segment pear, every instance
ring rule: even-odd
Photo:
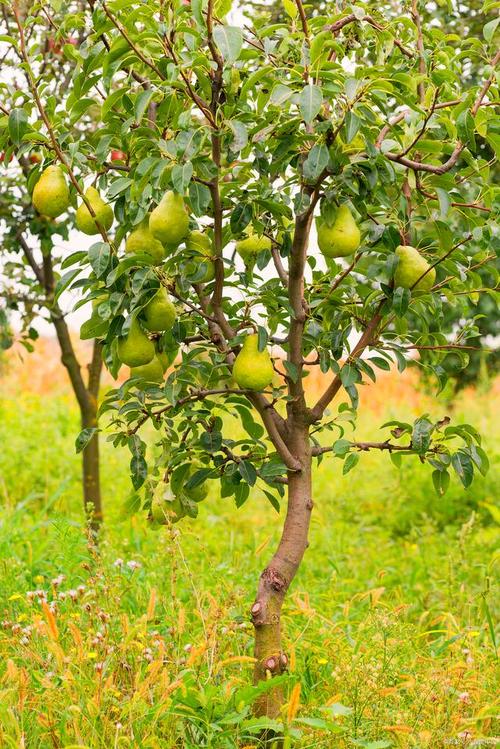
[[[212,259],[213,255],[213,249],[211,240],[206,234],[198,230],[193,230],[188,236],[186,240],[186,249],[206,265],[206,272],[204,277],[199,281],[207,283],[215,279],[215,266]]]
[[[76,212],[75,220],[76,226],[79,230],[88,235],[100,234],[100,230],[97,225],[96,221],[108,232],[113,222],[113,209],[101,197],[99,193],[95,188],[91,186],[85,191],[85,195],[95,214],[95,219],[91,214],[85,202],[82,202]]]
[[[191,477],[202,467],[202,463],[196,462],[189,467],[186,473],[183,469],[176,477],[175,473],[171,481],[171,487],[173,492],[176,496],[183,495],[187,498],[198,503],[202,501],[207,497],[208,491],[208,485],[204,482],[192,488],[187,489],[186,485]]]
[[[175,307],[169,298],[165,288],[161,287],[152,299],[145,307],[142,314],[144,326],[151,332],[159,332],[171,329],[176,318],[176,311]]]
[[[394,276],[394,283],[396,287],[401,287],[407,289],[412,289],[414,295],[429,292],[435,282],[436,272],[433,267],[428,273],[425,272],[431,267],[425,258],[421,256],[417,249],[411,246],[405,246],[399,245],[396,250],[399,260]],[[425,273],[427,274],[418,282],[418,279]],[[412,288],[417,281],[416,287]]]
[[[152,212],[149,219],[149,228],[153,236],[165,245],[172,247],[177,247],[187,235],[189,230],[189,217],[182,196],[171,191],[166,192],[158,206]]]
[[[360,232],[348,206],[344,204],[339,207],[333,225],[327,223],[320,220],[317,227],[318,245],[324,256],[329,258],[344,257],[353,254],[358,248],[360,244],[361,238]]]
[[[272,363],[268,350],[258,351],[258,334],[251,334],[246,336],[241,350],[234,361],[233,368],[233,378],[240,388],[259,391],[270,385],[273,379],[274,372]]]
[[[154,494],[151,507],[151,517],[154,523],[161,525],[165,525],[171,522],[176,523],[186,515],[184,508],[180,499],[176,497],[166,488],[160,487]]]
[[[164,373],[163,363],[162,362],[159,355],[155,355],[151,361],[146,364],[139,366],[130,368],[130,377],[140,377],[150,383],[158,383],[162,382]]]
[[[68,207],[70,203],[70,198],[69,189],[62,170],[58,165],[53,165],[46,168],[35,185],[32,196],[33,204],[38,212],[43,215],[51,218],[55,218],[62,214]]]
[[[272,244],[271,239],[266,236],[254,234],[252,231],[248,233],[244,239],[237,241],[235,247],[236,251],[242,258],[246,264],[252,263],[260,252],[271,250]]]
[[[155,348],[154,344],[147,336],[142,329],[137,319],[134,319],[131,324],[127,335],[118,339],[118,345],[117,352],[119,360],[124,364],[132,368],[148,364],[152,360],[155,355]]]
[[[139,225],[136,229],[132,231],[126,241],[125,248],[125,252],[129,254],[145,254],[151,256],[152,260],[152,264],[157,265],[161,263],[166,257],[166,252],[162,243],[153,236],[149,228],[149,217],[146,217]]]

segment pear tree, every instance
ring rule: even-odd
[[[449,33],[442,8],[436,25],[423,24],[417,0],[408,6],[357,4],[343,11],[310,8],[299,0],[285,3],[286,17],[270,25],[262,15],[243,21],[214,2],[129,3],[107,0],[67,18],[65,25],[92,29],[81,48],[73,51],[72,96],[62,112],[44,92],[44,80],[33,73],[38,51],[26,41],[42,10],[35,4],[25,19],[13,8],[17,31],[12,41],[22,56],[30,87],[18,104],[43,142],[44,167],[59,166],[101,233],[89,251],[68,257],[58,287],[77,287],[95,305],[92,317],[106,367],[115,377],[122,366],[131,367],[127,381],[106,393],[101,409],[112,442],[129,450],[133,489],[129,510],[146,513],[152,526],[179,524],[202,513],[209,486],[222,502],[268,501],[285,515],[280,543],[262,571],[250,613],[255,633],[256,711],[278,730],[288,658],[280,624],[285,597],[305,554],[314,502],[314,469],[320,460],[332,459],[344,474],[354,469],[368,450],[383,450],[398,467],[402,460],[420,460],[431,472],[438,502],[453,476],[466,487],[489,466],[478,432],[470,424],[455,424],[441,414],[384,424],[379,442],[356,439],[347,428],[355,425],[360,387],[394,366],[399,372],[425,352],[425,365],[442,388],[447,376],[441,361],[452,350],[466,363],[479,331],[472,312],[446,327],[446,308],[464,309],[477,292],[480,268],[492,268],[498,243],[494,211],[497,194],[490,178],[499,150],[495,28],[487,23],[478,39]],[[113,234],[84,187],[90,178],[115,215]],[[105,165],[108,148],[119,136],[129,158],[116,172]],[[73,123],[100,104],[99,126],[83,135]],[[307,375],[318,366],[328,384],[316,398],[307,390]],[[84,430],[79,444],[94,437],[95,430]]]
[[[59,345],[62,364],[67,372],[80,413],[82,428],[93,430],[82,451],[82,488],[84,508],[94,531],[98,530],[103,516],[101,495],[98,434],[95,430],[102,368],[101,341],[94,339],[86,362],[77,349],[66,318],[72,307],[62,294],[66,286],[59,281],[64,276],[66,255],[61,250],[62,242],[74,237],[75,217],[71,209],[76,206],[75,194],[62,163],[50,158],[49,142],[37,122],[39,116],[27,103],[30,98],[29,76],[16,39],[18,32],[13,8],[4,5],[1,26],[0,57],[0,317],[0,347],[9,348],[16,337],[28,352],[33,351],[33,343],[38,336],[37,321],[44,320],[52,325]],[[44,88],[44,98],[66,104],[69,94],[67,83],[75,66],[71,52],[85,41],[86,31],[80,24],[72,37],[64,27],[64,15],[67,10],[77,11],[76,3],[51,14],[51,24],[38,15],[29,26],[30,54],[34,57],[31,73]],[[81,135],[96,128],[91,114],[87,113],[84,122],[76,122]],[[13,331],[10,320],[15,312],[21,327]],[[123,152],[109,149],[110,165]],[[114,213],[109,207],[102,222],[109,222]],[[28,8],[21,3],[17,8],[23,19]]]

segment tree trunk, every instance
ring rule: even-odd
[[[82,452],[83,495],[85,512],[88,518],[91,531],[95,535],[99,531],[103,518],[100,484],[99,445],[98,432],[92,438]],[[88,406],[81,410],[81,421],[82,429],[97,427],[97,401],[89,394]]]
[[[281,673],[287,668],[288,658],[282,649],[281,634],[281,610],[286,593],[298,569],[308,544],[308,533],[311,511],[313,506],[311,494],[311,451],[307,425],[291,420],[289,449],[302,466],[301,471],[288,471],[288,506],[282,534],[277,550],[269,564],[261,574],[256,599],[250,611],[255,630],[255,656],[254,679],[255,683]],[[279,716],[283,702],[282,690],[278,687],[269,691],[258,700],[255,709],[256,714],[272,718]]]

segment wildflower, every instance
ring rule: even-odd
[[[113,566],[117,568],[121,568],[123,566],[124,562],[125,561],[121,558],[117,558],[113,564]]]
[[[465,704],[470,704],[470,697],[469,692],[465,691],[458,694],[458,700],[464,703]]]
[[[71,599],[73,602],[77,600],[78,596],[78,594],[76,590],[74,589],[72,589],[68,591],[67,594]]]
[[[28,645],[29,643],[29,638],[25,636],[23,636],[19,641],[21,645]]]
[[[129,560],[127,563],[127,567],[133,571],[141,568],[142,567],[141,563],[134,560]]]
[[[79,585],[77,589],[77,592],[79,596],[82,596],[84,593],[86,589],[87,588],[83,585]]]
[[[57,577],[51,580],[51,585],[56,588],[61,585],[65,578],[64,574],[59,574]]]

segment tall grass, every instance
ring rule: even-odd
[[[170,530],[152,532],[141,515],[124,519],[121,508],[129,492],[126,454],[104,445],[102,456],[106,525],[99,552],[89,542],[82,524],[79,459],[73,452],[78,416],[63,385],[18,389],[11,378],[0,399],[0,659],[0,747],[137,748],[254,746],[258,725],[251,713],[252,629],[247,617],[258,575],[278,539],[281,520],[258,490],[240,511],[218,496],[215,486],[196,521],[188,520]],[[399,472],[385,455],[363,454],[356,470],[343,478],[340,462],[326,458],[317,471],[310,547],[286,605],[284,627],[291,668],[285,679],[289,700],[281,720],[289,747],[441,748],[491,744],[495,739],[495,677],[496,657],[494,576],[498,552],[497,474],[495,470],[498,393],[466,394],[453,406],[453,420],[474,423],[483,434],[494,468],[467,491],[454,482],[445,498],[436,498],[427,468],[408,458]],[[428,410],[440,418],[446,406],[418,392],[412,378],[397,386],[388,378],[363,396],[366,409],[356,432],[360,439],[381,437],[376,425],[390,418],[408,418]]]

